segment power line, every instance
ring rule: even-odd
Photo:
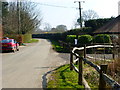
[[[48,4],[42,3],[37,3],[37,4],[45,6],[55,7],[60,8],[68,8],[79,9],[77,7],[73,7],[61,6]]]

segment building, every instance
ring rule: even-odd
[[[94,31],[96,32],[93,33],[97,33],[100,34],[98,33],[107,34],[120,34],[120,15],[114,19],[106,24],[102,27]]]

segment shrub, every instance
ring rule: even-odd
[[[32,39],[32,35],[30,34],[26,34],[22,35],[23,44],[24,43],[28,42]]]
[[[85,44],[90,44],[92,42],[93,38],[91,35],[80,35],[78,38],[78,44],[82,45]]]
[[[76,37],[76,35],[67,35],[66,41],[69,43],[74,44]]]
[[[111,43],[111,39],[109,35],[105,34],[99,34],[95,36],[93,40],[94,43]]]
[[[13,34],[7,35],[7,34],[3,36],[6,37],[14,39],[18,42],[23,43],[29,42],[32,38],[32,35],[30,34],[23,34],[25,35],[19,34],[20,35],[16,34]]]
[[[76,35],[80,33],[86,34],[84,33],[88,34],[86,33],[92,33],[93,31],[94,30],[90,27],[84,27],[82,28],[77,28],[69,30],[68,31],[63,33],[63,34],[70,35]]]

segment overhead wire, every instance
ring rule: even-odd
[[[76,7],[72,7],[62,6],[49,4],[41,3],[37,3],[37,4],[45,6],[55,7],[60,8],[68,8],[79,9]]]

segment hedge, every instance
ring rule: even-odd
[[[112,42],[110,36],[106,34],[100,34],[96,35],[93,39],[93,42],[96,43],[111,43]]]
[[[7,34],[3,36],[6,37],[14,39],[18,42],[20,43],[24,43],[28,42],[32,39],[32,35],[30,34],[23,34],[25,35],[19,34],[20,35],[16,34],[9,34],[11,35],[9,35]]]
[[[78,44],[82,45],[85,44],[90,44],[92,42],[93,38],[91,35],[79,35],[78,40]]]
[[[75,44],[73,43],[75,43],[76,35],[67,35],[66,39],[67,43]]]

